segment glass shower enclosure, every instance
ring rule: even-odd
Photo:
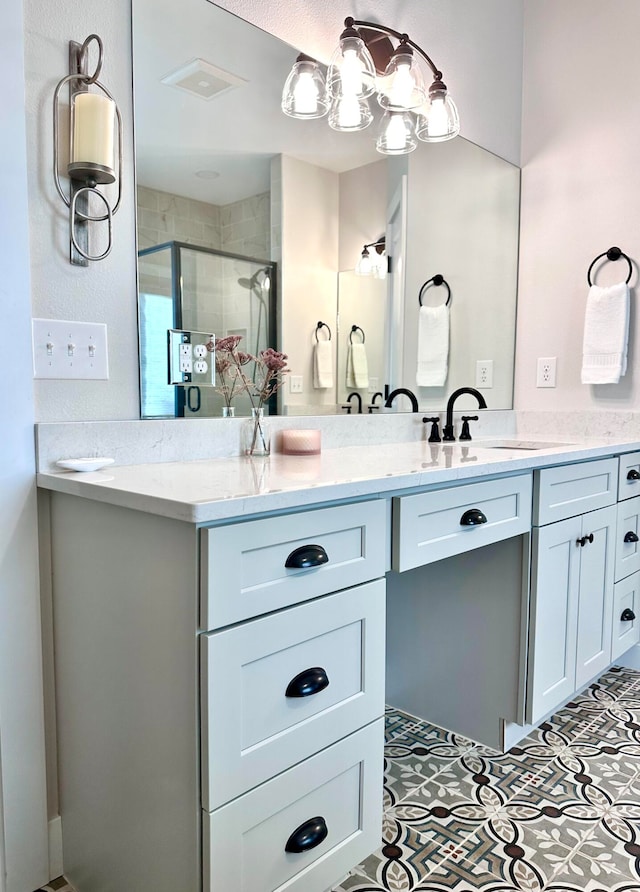
[[[138,294],[141,418],[194,417],[213,417],[222,415],[223,397],[211,387],[177,386],[168,384],[168,329],[176,329],[213,333],[217,339],[231,335],[241,335],[240,350],[256,355],[269,346],[277,349],[276,330],[276,292],[277,268],[274,262],[225,252],[175,241],[138,251]],[[234,401],[237,415],[249,415],[251,404],[247,395],[243,394]],[[275,412],[275,397],[267,411]],[[254,372],[250,364],[247,368],[249,378]]]

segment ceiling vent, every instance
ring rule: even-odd
[[[162,83],[178,88],[190,94],[205,100],[209,100],[229,90],[248,83],[248,81],[217,67],[202,59],[197,58],[179,68],[161,79]]]

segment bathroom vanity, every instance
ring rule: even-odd
[[[95,474],[40,473],[39,485],[48,491],[55,630],[60,799],[66,874],[78,889],[205,892],[324,892],[380,844],[384,692],[390,704],[498,748],[510,746],[638,641],[640,443],[604,443],[523,451],[472,444],[435,446],[422,442],[328,450],[318,457],[273,456],[268,460],[233,459],[119,466]]]

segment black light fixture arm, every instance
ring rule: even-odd
[[[381,33],[382,35],[391,36],[403,43],[407,44],[417,51],[428,64],[434,76],[435,80],[440,81],[442,78],[442,73],[429,56],[418,44],[411,40],[407,34],[377,23],[354,19],[348,16],[345,20],[345,28],[361,27]]]

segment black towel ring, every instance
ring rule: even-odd
[[[441,274],[436,274],[423,284],[419,292],[419,304],[422,308],[422,299],[424,291],[432,282],[434,286],[439,286],[444,285],[447,290],[447,299],[444,306],[449,306],[451,299],[451,290],[447,282]]]
[[[612,261],[616,261],[623,257],[627,261],[629,268],[629,272],[625,283],[628,284],[631,278],[633,270],[630,258],[618,247],[614,246],[596,257],[589,267],[587,275],[588,284],[591,286],[593,284],[591,280],[591,273],[593,268],[597,261],[606,256],[607,260]]]
[[[352,344],[353,342],[352,338],[354,333],[358,331],[361,333],[362,339],[361,343],[365,344],[365,335],[364,330],[360,327],[356,325],[352,325],[350,334],[349,335],[349,343]]]
[[[330,327],[325,323],[319,320],[316,327],[315,334],[316,342],[319,342],[318,331],[324,327],[328,330],[328,341],[331,341],[332,335]]]

